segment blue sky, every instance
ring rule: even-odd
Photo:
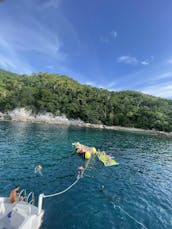
[[[106,88],[110,90],[136,90],[161,97],[172,98],[172,6],[172,0],[146,0],[142,1],[134,0],[57,0],[6,0],[0,2],[0,13],[1,17],[0,26],[0,68],[20,73],[45,72],[49,72],[65,74],[85,84],[89,84],[93,86]]]

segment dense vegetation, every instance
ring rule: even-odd
[[[166,131],[172,131],[172,100],[169,100],[156,97],[133,91],[109,92],[108,90],[95,88],[87,85],[82,85],[67,76],[44,73],[32,74],[31,76],[14,74],[6,71],[0,70],[0,112],[6,112],[15,108],[25,107],[36,113],[41,112],[50,112],[56,115],[66,114],[67,117],[75,119],[79,118],[86,122],[110,125],[117,125],[129,127],[134,127],[148,129],[154,129]]]

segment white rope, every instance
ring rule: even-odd
[[[84,173],[88,167],[88,166],[90,162],[90,158],[86,163],[85,169],[80,173],[78,173],[76,180],[68,187],[64,190],[63,191],[48,195],[44,195],[43,198],[47,198],[57,196],[62,194],[66,192],[72,188],[79,180],[83,177]]]
[[[130,218],[136,222],[137,224],[141,225],[144,229],[148,229],[145,225],[140,222],[132,216],[122,208],[121,207],[114,204],[113,203],[115,209],[115,207],[117,207]]]
[[[57,196],[62,194],[66,192],[72,188],[79,180],[81,177],[77,177],[77,178],[74,183],[73,183],[68,187],[64,190],[60,192],[48,195],[45,195],[42,197],[47,198]]]

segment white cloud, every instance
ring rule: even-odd
[[[144,65],[149,65],[149,62],[145,60],[144,61],[140,61],[141,64]]]
[[[83,84],[89,85],[95,87],[97,85],[92,81],[87,81]]]
[[[153,85],[157,85],[161,83],[163,82],[161,81],[166,81],[167,83],[167,81],[172,79],[172,72],[166,72],[158,74],[153,73],[152,72],[150,76],[150,72],[148,76],[147,74],[147,77],[143,78],[145,77],[142,78],[141,76],[141,83],[143,84],[152,86]],[[137,82],[139,82],[138,80]],[[135,85],[137,85],[136,83]]]
[[[92,81],[85,81],[87,82],[83,82],[83,84],[87,85],[98,88],[104,88],[106,87],[102,85]]]
[[[119,34],[115,31],[113,29],[110,33],[113,38],[116,38],[118,35]]]
[[[169,64],[172,64],[172,59],[170,59],[166,62]]]
[[[32,66],[26,61],[25,60],[23,56],[19,56],[10,44],[5,40],[1,38],[0,39],[0,51],[1,49],[0,56],[0,67],[5,69],[8,70],[21,73],[32,73],[34,70]]]
[[[142,92],[153,95],[161,97],[170,98],[172,98],[172,80],[171,82],[165,83],[160,83],[152,86],[148,86],[141,89]]]
[[[62,1],[63,0],[49,0],[45,1],[42,5],[43,10],[44,9],[52,7],[57,9],[60,5]]]
[[[120,63],[131,64],[136,65],[134,64],[138,64],[138,60],[134,57],[128,56],[121,56],[117,58],[117,62]]]
[[[101,84],[96,82],[90,81],[85,81],[87,82],[83,82],[83,84],[89,85],[93,87],[99,88],[103,88],[108,90],[111,91],[119,91],[120,90],[119,87],[115,86],[117,85],[117,82],[113,81],[107,84],[108,83]]]
[[[117,63],[121,63],[133,65],[139,65],[137,64],[145,65],[149,65],[150,63],[150,61],[148,59],[144,60],[139,60],[135,57],[129,56],[125,55],[127,56],[121,56],[117,58]]]
[[[108,44],[109,42],[109,38],[107,37],[100,36],[100,41],[103,43]]]
[[[110,32],[105,36],[101,35],[100,37],[100,41],[103,43],[108,44],[112,39],[116,39],[118,35],[118,33],[114,30],[113,30]]]
[[[43,58],[48,60],[48,64],[51,64],[50,61],[57,62],[56,66],[61,66],[61,63],[66,61],[66,54],[62,50],[63,44],[61,39],[60,41],[59,35],[57,31],[51,30],[44,24],[39,20],[34,17],[29,10],[24,13],[22,10],[12,21],[8,16],[2,18],[0,26],[0,67],[10,71],[21,73],[31,73],[37,71],[33,66],[36,65],[31,58],[35,54],[34,60],[38,62],[42,60]]]
[[[4,27],[1,23],[0,30],[1,28],[1,37],[4,37],[5,41],[10,44],[12,49],[14,49],[17,51],[33,51],[55,57],[59,60],[64,58],[64,54],[60,52],[60,49],[62,45],[57,35],[49,31],[48,28],[39,23],[34,19],[33,18],[29,18],[30,22],[27,26],[23,26],[22,22],[13,23],[10,21],[6,21]]]
[[[171,78],[172,76],[172,72],[167,72],[163,73],[156,77],[156,79],[162,79]]]
[[[106,86],[107,89],[111,89],[115,87],[113,86],[116,86],[117,83],[114,81],[113,81],[108,84]]]

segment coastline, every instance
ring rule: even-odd
[[[98,129],[114,130],[119,131],[124,131],[138,133],[143,133],[147,134],[163,136],[172,137],[172,132],[169,133],[167,132],[155,130],[149,130],[138,128],[131,127],[113,126],[109,126],[101,124],[96,124],[86,123],[78,119],[78,120],[67,119],[65,115],[59,116],[55,116],[51,113],[37,114],[34,115],[31,110],[27,110],[24,108],[18,108],[20,109],[15,109],[12,111],[5,113],[0,112],[0,121],[19,121],[24,122],[41,123],[45,123],[59,125],[65,125],[82,127]]]

